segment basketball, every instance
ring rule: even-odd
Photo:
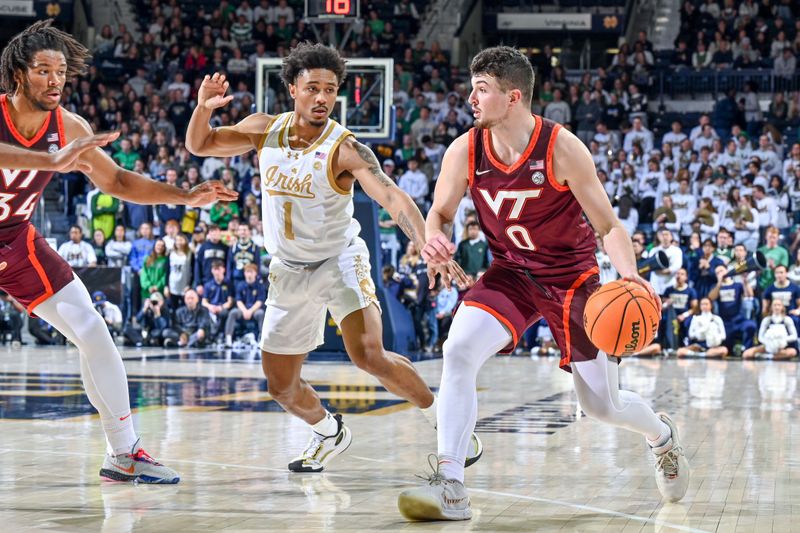
[[[589,338],[596,347],[610,355],[623,356],[638,352],[651,343],[658,329],[660,314],[656,304],[645,288],[634,282],[626,280],[615,280],[604,285],[588,298],[584,312],[584,327]]]

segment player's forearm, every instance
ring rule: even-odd
[[[48,170],[53,168],[54,164],[51,154],[47,152],[30,150],[3,143],[0,143],[0,168],[13,169],[38,170]]]
[[[626,230],[620,225],[614,225],[603,238],[603,241],[606,252],[610,259],[612,264],[622,278],[634,276],[638,274],[638,270],[632,244],[631,239]]]
[[[193,112],[189,123],[187,127],[185,143],[186,148],[191,153],[198,156],[209,155],[203,153],[204,145],[213,132],[209,122],[213,112],[202,106],[196,106]]]
[[[100,189],[104,192],[120,199],[143,205],[170,204],[183,205],[187,203],[189,196],[188,192],[180,188],[157,181],[127,170],[119,169],[113,186]]]
[[[440,232],[444,233],[447,238],[452,238],[453,230],[453,220],[447,218],[434,208],[429,211],[425,222],[426,238],[430,238],[433,234]]]
[[[392,201],[385,207],[397,225],[410,240],[413,241],[419,250],[423,249],[425,242],[425,221],[418,207],[406,193],[400,192],[392,196]]]

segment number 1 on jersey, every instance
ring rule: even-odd
[[[293,231],[291,216],[292,216],[292,210],[293,204],[290,202],[284,202],[284,231],[285,237],[289,240],[295,240],[295,235]]]

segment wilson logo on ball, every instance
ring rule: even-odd
[[[631,333],[631,340],[625,346],[625,352],[629,352],[632,353],[636,351],[639,344],[640,330],[640,323],[641,322],[637,321],[632,324]]]

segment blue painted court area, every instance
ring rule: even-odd
[[[131,406],[134,410],[149,407],[198,407],[204,410],[227,411],[282,412],[281,406],[268,395],[266,379],[259,377],[248,378],[234,377],[197,377],[154,375],[128,376]],[[57,420],[96,413],[84,392],[79,374],[62,374],[5,372],[0,374],[0,419],[38,419]],[[369,385],[345,385],[312,382],[326,407],[336,412],[347,413],[363,413],[397,405],[405,402],[394,397],[382,387]]]

